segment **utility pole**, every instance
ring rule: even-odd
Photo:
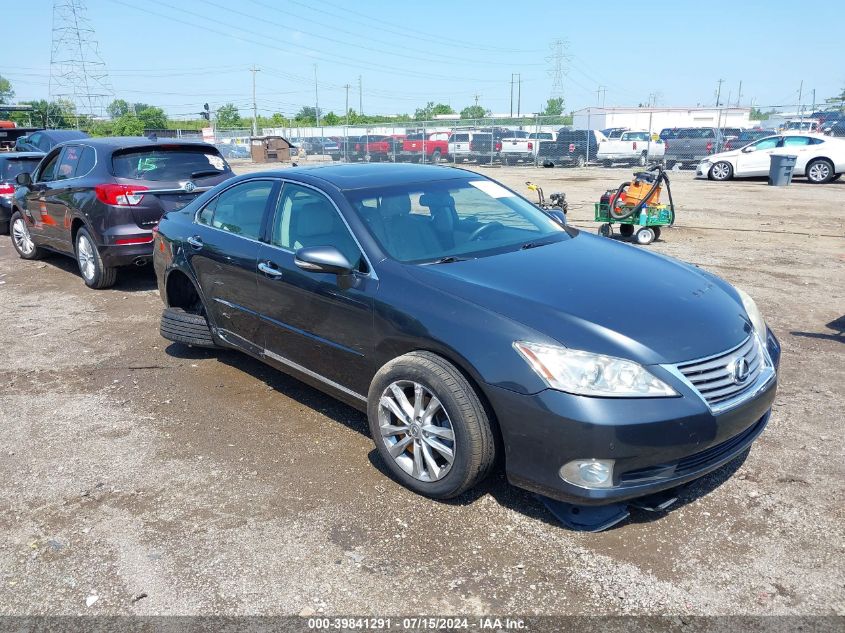
[[[517,88],[518,92],[517,93],[517,116],[520,117],[521,115],[521,73],[517,73],[517,82],[518,80]]]
[[[596,92],[597,94],[597,105],[599,105],[603,108],[605,104],[606,93],[607,89],[606,86],[600,85],[599,86]]]
[[[359,100],[359,115],[363,116],[363,112],[362,89],[362,77],[360,74],[358,77]]]
[[[510,89],[510,117],[513,118],[513,98],[514,80],[515,74],[513,73],[511,74]]]
[[[346,91],[346,125],[348,128],[349,124],[349,91],[352,85],[348,84],[347,83],[344,87]]]
[[[801,120],[801,124],[803,124],[803,107],[802,103],[803,91],[803,79],[802,79],[799,86],[798,97],[799,116]]]
[[[720,102],[721,88],[724,81],[721,77],[718,81],[717,93],[716,100],[716,105],[717,109],[720,105]]]
[[[252,82],[253,104],[253,136],[258,136],[257,131],[257,111],[256,88],[256,73],[261,70],[254,66],[250,68],[250,72],[252,72]]]
[[[315,95],[315,110],[316,126],[320,128],[320,122],[319,99],[318,91],[317,72],[317,65],[315,62],[314,67]]]
[[[737,101],[736,103],[737,107],[740,107],[741,103],[742,91],[742,80],[739,80],[739,85]]]

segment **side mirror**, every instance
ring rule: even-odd
[[[752,145],[751,145],[742,149],[743,154],[744,153],[750,153],[756,151],[756,147]]]
[[[353,272],[353,267],[348,260],[337,248],[330,246],[303,247],[296,251],[294,263],[303,270],[310,272],[335,274],[339,276],[348,275]]]
[[[17,184],[29,187],[32,183],[32,179],[30,173],[26,172],[22,172],[17,175],[15,179]]]

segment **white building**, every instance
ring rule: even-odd
[[[589,107],[573,112],[573,128],[578,129],[601,129],[619,127],[657,132],[664,128],[683,127],[738,127],[749,128],[754,126],[750,120],[750,108],[718,108],[642,107],[611,107],[607,108]]]

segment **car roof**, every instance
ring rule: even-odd
[[[77,130],[39,130],[39,132],[57,141],[62,141],[75,139],[90,138],[87,133]]]
[[[396,185],[470,178],[486,179],[486,177],[471,171],[452,167],[414,164],[410,163],[357,163],[355,164],[323,165],[303,167],[249,174],[250,177],[261,176],[277,176],[293,177],[304,181],[314,179],[326,182],[341,190],[353,190]]]
[[[200,140],[165,138],[151,139],[147,137],[128,136],[126,137],[104,137],[90,138],[86,139],[86,144],[99,148],[104,148],[121,149],[152,146],[171,146],[175,145],[194,146],[205,146],[212,149],[213,145],[204,142]]]
[[[14,160],[17,159],[39,159],[46,155],[42,152],[9,152],[7,153],[0,153],[0,159]]]

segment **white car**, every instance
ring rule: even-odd
[[[695,177],[723,181],[734,178],[768,176],[772,155],[794,155],[798,157],[792,175],[806,177],[809,182],[818,184],[830,182],[839,178],[845,170],[845,140],[814,134],[782,134],[765,137],[750,143],[742,148],[710,155],[699,163]]]

